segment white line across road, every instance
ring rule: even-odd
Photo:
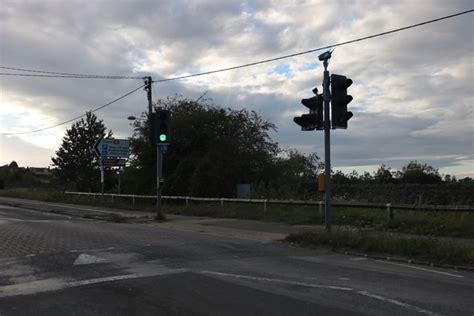
[[[328,289],[347,291],[352,291],[352,288],[335,286],[325,285],[306,283],[295,281],[291,281],[279,279],[268,278],[262,277],[258,277],[242,275],[233,274],[211,271],[199,271],[203,274],[208,274],[220,276],[238,278],[243,279],[272,282],[287,284],[292,285],[297,285],[305,287]]]
[[[421,313],[432,316],[440,316],[440,314],[435,313],[431,311],[423,309],[419,307],[390,298],[388,298],[378,295],[374,294],[364,291],[357,291],[357,295],[358,294],[365,296],[385,302],[404,307],[408,309],[412,309],[420,313]]]
[[[454,274],[442,271],[431,269],[424,268],[412,265],[405,264],[392,262],[381,260],[375,260],[378,262],[388,264],[405,267],[418,270],[445,275],[458,278],[464,278],[464,276],[458,274]]]
[[[337,290],[352,292],[361,295],[374,299],[399,306],[419,312],[427,315],[434,316],[439,316],[441,315],[431,311],[406,303],[396,300],[392,298],[385,297],[365,291],[357,291],[352,288],[308,283],[278,279],[269,278],[235,274],[212,271],[200,271],[201,274],[212,275],[226,277],[258,281],[271,282],[314,288]]]

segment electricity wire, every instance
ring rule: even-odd
[[[86,112],[86,113],[63,122],[50,126],[34,130],[22,132],[13,133],[9,133],[1,132],[0,134],[3,135],[18,135],[34,133],[50,129],[69,123],[77,120],[87,115],[87,113],[93,113],[106,107],[122,99],[123,99],[137,91],[141,89],[146,85],[144,84],[140,86],[115,99],[107,103],[96,108]]]
[[[172,81],[207,75],[258,65],[280,60],[312,53],[323,50],[337,47],[375,38],[386,35],[391,34],[429,24],[452,18],[473,12],[473,9],[468,10],[430,20],[391,30],[359,38],[338,43],[304,51],[291,54],[263,60],[245,64],[198,73],[186,75],[154,80],[153,83]],[[132,76],[120,76],[98,75],[78,74],[74,73],[56,72],[19,68],[0,66],[0,69],[39,73],[41,74],[2,73],[0,75],[9,76],[41,77],[62,78],[85,79],[144,79],[144,77]]]
[[[86,79],[143,79],[143,77],[133,76],[104,75],[90,74],[69,73],[63,72],[56,72],[40,70],[20,68],[3,66],[0,66],[0,69],[12,70],[17,71],[39,73],[43,75],[24,74],[12,73],[2,73],[2,75],[17,76],[43,77],[50,77],[67,78],[69,77],[79,79],[83,78]]]
[[[474,9],[464,11],[450,15],[434,19],[411,25],[363,37],[330,45],[300,52],[259,61],[235,66],[220,69],[209,71],[199,73],[168,78],[156,80],[152,82],[162,82],[178,80],[207,75],[217,73],[253,66],[271,62],[289,58],[307,54],[323,50],[354,43],[394,33],[428,24],[440,21],[459,16],[465,14],[474,12]]]
[[[271,62],[289,58],[307,54],[323,50],[350,44],[386,35],[437,22],[473,12],[473,9],[468,10],[434,19],[387,31],[359,38],[330,45],[300,52],[259,61],[220,69],[198,73],[187,75],[161,79],[152,81],[154,83],[165,82],[207,75],[253,66]],[[0,75],[11,76],[42,77],[85,79],[143,79],[145,77],[96,75],[46,71],[12,67],[0,66],[1,69],[38,73],[39,74],[5,73],[0,73]],[[31,131],[16,133],[0,133],[4,135],[16,135],[33,133],[53,128],[65,124],[69,123],[85,116],[86,114],[79,116],[55,125]],[[89,112],[95,112],[112,104],[124,98],[145,86],[145,84],[116,99],[97,108]]]

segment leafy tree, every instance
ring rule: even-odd
[[[271,175],[268,167],[278,152],[278,145],[270,140],[269,131],[275,129],[274,124],[263,119],[256,113],[252,111],[227,109],[208,104],[206,100],[199,99],[195,101],[176,97],[158,101],[157,105],[171,111],[173,119],[171,134],[171,144],[169,152],[164,156],[164,166],[166,182],[165,193],[180,195],[205,196],[234,196],[237,183],[254,183]],[[135,121],[135,133],[131,139],[132,155],[131,165],[137,172],[140,182],[130,186],[141,191],[153,191],[156,171],[155,149],[147,143],[148,126],[146,121]]]
[[[401,170],[396,173],[397,177],[401,183],[431,184],[436,184],[441,182],[443,180],[439,174],[438,170],[426,164],[421,164],[416,161],[412,161],[404,166],[403,166]]]
[[[291,149],[285,151],[268,164],[267,177],[263,177],[259,182],[254,192],[257,197],[294,199],[305,199],[314,198],[317,191],[317,178],[324,166],[319,157],[315,153],[309,154],[302,153],[296,150]]]
[[[70,128],[66,130],[66,134],[63,138],[60,148],[55,152],[56,156],[52,158],[53,165],[55,174],[63,186],[75,189],[82,191],[98,191],[99,174],[99,161],[92,149],[97,139],[101,138],[112,137],[112,131],[107,132],[102,120],[99,120],[95,114],[88,112],[85,118],[75,122]]]
[[[386,166],[383,163],[376,172],[375,171],[374,178],[375,182],[380,184],[384,184],[393,183],[393,176],[391,170],[391,168]]]

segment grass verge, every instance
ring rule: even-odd
[[[338,207],[332,207],[332,224],[337,225],[407,233],[429,236],[440,236],[470,238],[474,238],[474,213],[462,212],[438,212],[395,210],[395,217],[391,224],[387,223],[385,209],[373,209]],[[324,224],[318,210],[318,206],[306,206],[269,204],[265,213],[262,204],[230,203],[226,202],[223,208],[219,203],[192,203],[187,206],[180,203],[163,200],[163,213],[222,218],[232,218],[278,222],[294,225],[301,224],[314,224],[319,225]],[[119,209],[147,211],[155,212],[154,199],[136,199],[134,206],[130,198],[124,198],[96,197],[68,195],[58,191],[34,189],[11,189],[9,190],[0,190],[0,196],[4,196],[39,200],[43,201],[69,203],[97,206]]]
[[[467,246],[456,245],[445,241],[437,240],[433,238],[404,238],[396,235],[378,234],[363,232],[322,232],[308,232],[291,234],[285,238],[285,241],[309,247],[325,246],[337,251],[345,251],[350,250],[366,254],[379,254],[404,257],[413,260],[429,263],[445,265],[465,266],[474,267],[474,248]]]

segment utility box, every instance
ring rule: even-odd
[[[318,191],[321,192],[325,192],[325,174],[323,173],[318,176]]]
[[[251,185],[249,184],[237,184],[237,188],[236,193],[237,198],[242,199],[250,199],[251,191]]]

